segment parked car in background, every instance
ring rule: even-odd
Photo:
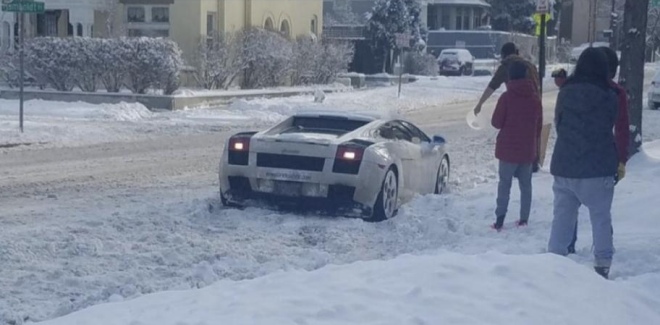
[[[586,48],[591,47],[592,43],[584,43],[579,46],[572,49],[571,52],[570,62],[572,63],[576,63],[579,57]],[[611,45],[607,42],[594,42],[592,47],[608,47]],[[620,57],[620,53],[616,53],[619,54],[619,59]]]
[[[656,73],[652,81],[651,86],[649,89],[647,96],[648,105],[649,109],[657,110],[660,106],[660,73]]]
[[[224,205],[243,205],[249,199],[260,199],[278,204],[291,203],[326,206],[338,210],[345,216],[353,215],[377,222],[393,217],[401,204],[410,200],[417,194],[440,194],[446,192],[450,168],[449,156],[445,147],[445,140],[440,136],[431,137],[409,122],[402,120],[383,119],[367,115],[335,112],[310,112],[296,114],[269,129],[258,132],[246,132],[235,134],[227,140],[220,163],[219,175],[221,200]]]
[[[474,56],[466,49],[443,49],[437,60],[439,67],[439,71],[440,75],[472,75],[474,71]]]

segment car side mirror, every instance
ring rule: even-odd
[[[433,135],[433,143],[437,145],[441,144],[445,144],[446,142],[445,138],[439,135],[435,135],[434,137]]]

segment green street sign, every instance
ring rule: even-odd
[[[2,5],[2,11],[11,12],[36,13],[43,13],[45,10],[45,3],[41,2],[21,0],[14,0],[10,2]]]
[[[651,3],[651,7],[660,7],[660,0],[652,0]]]

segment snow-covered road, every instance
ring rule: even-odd
[[[472,131],[465,124],[465,113],[474,106],[474,101],[456,100],[439,107],[427,98],[401,110],[404,116],[421,125],[430,133],[440,133],[448,138],[453,161],[452,192],[447,196],[420,197],[405,207],[395,219],[379,224],[364,223],[360,220],[327,218],[315,215],[301,215],[256,208],[241,210],[223,209],[217,199],[217,164],[224,140],[231,132],[205,122],[197,129],[168,136],[159,135],[162,125],[154,129],[154,136],[61,148],[57,147],[6,149],[0,153],[0,205],[2,209],[0,237],[0,323],[23,319],[40,320],[48,319],[103,302],[119,300],[157,291],[205,286],[219,279],[248,279],[287,269],[316,269],[329,264],[340,264],[362,260],[393,258],[404,253],[416,253],[444,248],[459,253],[482,253],[493,249],[510,255],[544,252],[550,219],[549,175],[540,174],[539,199],[535,202],[534,219],[529,228],[501,235],[492,232],[486,227],[492,216],[492,188],[478,185],[495,183],[496,165],[492,155],[495,136],[494,130]],[[658,272],[656,261],[644,267],[637,258],[660,258],[660,251],[635,254],[614,276],[633,276],[643,272]],[[660,114],[645,114],[647,137],[660,137]],[[586,230],[578,243],[580,250],[576,260],[588,264],[590,239]],[[546,93],[546,112],[552,107],[555,93]],[[645,242],[641,241],[624,249],[641,251]],[[286,108],[297,107],[295,97]],[[354,102],[358,103],[370,97],[365,94]]]

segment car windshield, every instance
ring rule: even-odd
[[[369,122],[351,119],[345,117],[335,116],[303,117],[299,116],[293,118],[292,122],[290,127],[281,133],[316,133],[340,135],[353,131],[367,124]]]

